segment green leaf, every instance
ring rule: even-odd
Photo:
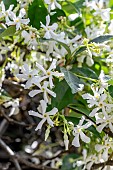
[[[73,103],[74,97],[74,96],[71,92],[71,90],[69,86],[68,85],[65,80],[61,80],[63,81],[58,82],[55,86],[54,92],[56,93],[56,98],[52,97],[51,102],[52,108],[55,107],[57,107],[59,111],[66,107],[67,105]]]
[[[9,7],[9,6],[13,4],[15,7],[17,4],[17,0],[3,0],[4,4],[7,10]]]
[[[100,134],[93,125],[91,126],[86,130],[92,131],[91,132],[96,136],[94,137],[102,138]]]
[[[34,0],[33,2],[29,7],[28,12],[28,16],[30,20],[30,25],[31,25],[36,28],[39,29],[40,27],[40,23],[41,21],[44,25],[46,21],[46,17],[48,13],[47,14],[47,10],[42,0]]]
[[[113,35],[102,35],[104,36],[100,36],[90,41],[89,42],[89,43],[93,42],[98,43],[102,43],[111,39],[112,37],[113,39]]]
[[[80,91],[80,84],[84,84],[82,83],[81,82],[77,76],[76,76],[71,72],[62,67],[61,70],[62,73],[64,73],[64,77],[66,81],[70,87],[72,91],[73,94],[78,93],[76,92]]]
[[[108,84],[113,85],[113,79],[111,79],[107,81]]]
[[[6,36],[13,36],[16,31],[16,30],[15,26],[11,26],[9,27],[0,34],[0,38],[2,38]]]
[[[70,1],[70,5],[73,5],[75,8],[76,12],[80,13],[80,10],[83,6],[83,2],[85,2],[85,0],[79,0],[74,3],[71,3]]]
[[[74,110],[79,112],[80,114],[85,116],[93,122],[95,122],[95,118],[93,118],[89,117],[90,111],[86,108],[82,106],[81,105],[77,106],[73,104],[72,104],[68,106],[70,107],[69,108],[73,109]]]
[[[82,67],[84,68],[73,68],[70,70],[74,73],[75,71],[75,73],[79,73],[84,76],[89,78],[89,77],[94,79],[98,79],[98,75],[91,69],[87,67]]]
[[[113,99],[113,85],[110,85],[108,88],[109,93]]]
[[[72,122],[74,125],[78,125],[78,124],[80,120],[80,118],[78,118],[70,116],[65,116],[65,117],[68,122]]]
[[[61,169],[62,170],[75,170],[75,168],[73,168],[73,163],[76,161],[74,160],[80,157],[80,155],[72,153],[73,154],[70,154],[66,155],[63,159],[63,163]]]
[[[64,11],[60,9],[57,8],[57,9],[51,11],[56,13],[53,15],[51,15],[50,19],[51,17],[51,22],[52,24],[56,22],[58,22],[60,17],[63,16],[65,17],[66,15]]]

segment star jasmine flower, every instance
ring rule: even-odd
[[[95,163],[99,163],[99,158],[96,154],[90,155],[88,157],[87,152],[87,151],[85,148],[82,153],[83,155],[83,160],[77,161],[77,165],[78,167],[83,166],[82,170],[91,170],[92,165]]]
[[[11,5],[10,4],[9,9],[6,10],[5,7],[4,3],[5,2],[1,1],[0,6],[2,11],[0,13],[0,18],[5,17],[6,22],[9,21],[9,15],[12,10],[14,6],[15,5]]]
[[[61,9],[61,5],[56,1],[58,0],[44,0],[45,3],[48,4],[48,10],[50,13],[51,9],[55,9],[56,6],[57,8]]]
[[[51,116],[55,115],[58,111],[58,109],[54,107],[51,111],[47,112],[46,111],[47,107],[47,103],[43,100],[41,100],[40,103],[40,105],[38,109],[39,112],[31,111],[29,111],[29,115],[30,115],[38,117],[42,119],[38,125],[35,130],[37,130],[41,129],[43,124],[47,121],[48,124],[53,127],[54,126],[54,122],[51,120],[50,116]]]
[[[91,108],[95,105],[97,104],[98,100],[99,100],[102,93],[101,89],[99,89],[99,88],[92,85],[91,88],[94,94],[94,96],[88,93],[83,94],[82,97],[87,100],[88,106],[90,108]]]
[[[108,152],[111,148],[113,151],[113,141],[110,141],[107,135],[104,137],[104,139],[103,144],[96,144],[95,146],[95,150],[98,152],[102,152],[102,160],[103,158],[105,162],[106,161],[108,160]]]
[[[24,30],[22,32],[22,37],[24,38],[24,42],[27,43],[28,43],[28,45],[30,48],[31,50],[31,48],[36,49],[36,48],[38,44],[36,40],[36,37],[35,32],[34,34],[31,30],[28,34],[28,32]]]
[[[83,131],[85,129],[86,129],[91,126],[91,122],[89,122],[84,125],[83,124],[83,123],[85,119],[85,118],[86,117],[82,116],[81,120],[80,120],[78,125],[75,127],[74,126],[73,132],[74,138],[72,142],[72,146],[73,145],[76,147],[80,147],[79,137],[80,138],[82,138],[80,139],[86,143],[89,143],[90,142],[90,138],[85,135]]]
[[[48,88],[48,86],[49,82],[45,81],[44,82],[42,88],[40,84],[40,88],[38,83],[38,87],[41,89],[37,90],[33,90],[29,92],[29,94],[32,98],[33,97],[38,94],[41,93],[43,93],[44,100],[47,104],[49,102],[48,98],[49,98],[48,94],[54,97],[56,97],[56,94]],[[34,84],[35,84],[35,83],[34,82]]]
[[[35,77],[38,73],[38,71],[34,69],[35,70],[31,70],[28,65],[28,64],[25,63],[21,70],[23,74],[19,74],[15,75],[18,77],[16,78],[27,80],[26,84],[25,85],[25,89],[27,89],[31,87],[35,78],[37,77]]]
[[[96,106],[98,107],[94,108],[90,114],[91,117],[95,116],[96,113],[101,109],[102,109],[102,113],[106,116],[106,110],[109,110],[110,111],[113,106],[113,104],[106,103],[105,101],[107,97],[107,94],[102,94],[100,97],[99,101],[96,102],[95,105]]]
[[[6,24],[9,26],[12,25],[16,25],[16,30],[22,29],[21,28],[21,24],[27,25],[30,21],[28,17],[28,19],[21,19],[25,16],[26,12],[24,8],[23,7],[20,11],[18,18],[15,13],[11,11],[10,10],[10,15],[9,15],[11,20],[7,20]]]
[[[107,112],[104,114],[104,117],[96,120],[97,128],[96,128],[99,133],[101,133],[104,128],[105,126],[106,128],[106,126],[110,128],[110,129],[113,134],[113,115],[108,115]],[[99,124],[99,125],[98,126],[98,124]]]
[[[52,81],[53,77],[53,76],[58,77],[64,76],[65,75],[56,71],[51,71],[54,70],[56,68],[56,64],[57,60],[55,59],[53,59],[53,60],[49,68],[50,69],[45,70],[45,68],[41,65],[37,63],[36,62],[36,66],[39,67],[37,68],[43,72],[43,79],[45,79],[49,78],[49,84],[50,88],[53,88],[54,84],[53,83],[53,79]]]
[[[49,26],[50,22],[50,17],[48,14],[46,17],[46,25],[44,25],[41,21],[41,27],[44,28],[44,29],[46,32],[44,36],[44,38],[49,39],[53,38],[56,34],[53,32],[58,28],[58,24],[56,23],[52,24],[54,25]]]

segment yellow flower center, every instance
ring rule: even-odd
[[[47,75],[50,75],[52,73],[49,71],[48,70]]]
[[[44,115],[45,119],[47,117],[47,113],[45,113]]]
[[[20,20],[18,17],[15,21],[18,23]]]

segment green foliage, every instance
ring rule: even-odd
[[[113,85],[110,85],[108,88],[109,93],[113,99]]]
[[[5,30],[3,30],[3,31],[0,35],[0,39],[7,36],[13,36],[15,34],[16,30],[15,26],[11,26],[9,27]]]
[[[63,164],[61,168],[61,170],[75,170],[75,168],[73,166],[73,162],[76,162],[74,160],[80,157],[78,156],[80,155],[74,154],[70,154],[66,155],[63,159]]]
[[[55,87],[54,90],[54,91],[56,94],[56,98],[52,97],[51,101],[52,105],[52,107],[57,107],[60,112],[62,109],[63,109],[69,104],[74,102],[74,95],[73,95],[69,86],[66,82],[65,80],[58,82]]]
[[[40,27],[40,23],[41,21],[44,25],[46,21],[45,19],[47,15],[47,10],[42,0],[34,0],[33,2],[29,7],[28,12],[28,16],[30,20],[30,25],[31,25],[36,28],[39,29]]]
[[[60,17],[65,17],[66,15],[64,11],[60,9],[56,9],[51,12],[55,12],[55,14],[51,16],[51,23],[54,23],[60,21]]]
[[[74,73],[78,73],[84,76],[85,77],[91,78],[94,79],[98,79],[98,77],[94,70],[91,69],[87,67],[78,68],[74,67],[70,70]]]
[[[15,0],[3,0],[4,4],[7,10],[9,7],[9,6],[13,4],[15,7],[17,5],[17,1]]]
[[[80,91],[80,86],[78,86],[82,83],[81,82],[78,77],[73,74],[73,73],[69,71],[64,68],[61,68],[61,72],[64,73],[64,77],[66,81],[70,87],[72,91],[73,94],[78,93],[76,92]]]
[[[90,41],[89,42],[89,43],[93,42],[98,43],[102,43],[111,39],[112,37],[113,39],[113,35],[102,35],[104,36],[100,36]]]

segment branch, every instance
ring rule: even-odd
[[[2,114],[7,121],[12,124],[15,124],[20,126],[29,127],[31,128],[37,125],[38,124],[27,124],[24,122],[19,122],[9,117],[4,113],[2,113]]]
[[[21,156],[17,155],[16,154],[16,159],[17,157],[18,161],[31,168],[33,168],[39,170],[58,170],[60,169],[53,168],[46,166],[41,165],[37,165],[31,162],[30,162]]]
[[[92,170],[97,169],[101,167],[104,167],[108,165],[113,166],[113,160],[109,160],[107,161],[102,163],[96,164],[93,165],[91,169]]]
[[[10,147],[6,145],[4,141],[1,139],[0,140],[0,145],[9,155],[11,159],[12,159],[17,170],[21,170],[21,168],[19,164],[17,158],[16,160],[15,154],[11,149]]]

